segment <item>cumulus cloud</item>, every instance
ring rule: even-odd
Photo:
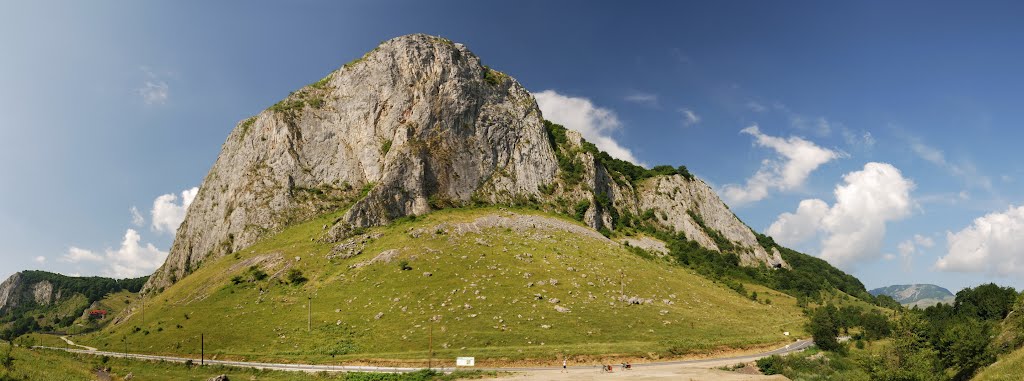
[[[787,139],[766,135],[759,130],[759,126],[755,125],[744,129],[740,132],[753,136],[757,145],[773,149],[778,154],[777,158],[763,161],[761,167],[752,177],[748,178],[745,185],[729,184],[724,186],[723,193],[727,202],[731,204],[744,204],[761,200],[767,197],[770,190],[774,189],[783,191],[795,189],[803,185],[809,174],[821,165],[838,158],[845,157],[844,153],[835,151],[821,147],[811,142],[795,136]]]
[[[955,233],[947,232],[947,254],[936,261],[935,268],[944,271],[985,273],[999,276],[1024,275],[1024,206],[1012,207],[1003,212],[991,213],[975,219],[971,225]]]
[[[126,232],[120,248],[106,251],[106,257],[108,264],[107,274],[119,278],[143,276],[151,273],[162,264],[168,253],[160,250],[150,243],[140,245],[141,236],[134,230],[129,228]]]
[[[71,247],[63,257],[63,261],[72,263],[87,262],[101,262],[105,267],[103,271],[104,275],[120,278],[135,277],[150,274],[163,263],[168,253],[158,249],[151,243],[140,245],[141,237],[138,232],[133,229],[128,229],[118,249],[106,249],[103,256],[92,251],[75,247]]]
[[[151,226],[154,231],[174,234],[185,217],[188,207],[194,199],[198,191],[198,186],[182,191],[180,197],[180,204],[178,195],[172,194],[165,194],[158,197],[154,200],[151,214],[152,218],[152,222]]]
[[[825,210],[825,202],[817,199],[803,200],[795,213],[782,213],[766,232],[781,242],[795,245],[822,233],[820,257],[839,267],[847,267],[859,261],[873,259],[880,255],[880,245],[885,235],[887,222],[902,219],[909,215],[914,207],[910,192],[915,186],[913,182],[903,177],[901,172],[891,164],[871,162],[866,164],[862,170],[846,174],[843,178],[845,184],[838,185],[834,191],[836,202]],[[816,226],[817,230],[814,234],[807,231]]]
[[[130,211],[132,219],[132,224],[136,226],[142,226],[145,222],[144,218],[139,211],[135,206],[130,207]]]
[[[103,257],[88,250],[72,246],[68,250],[60,259],[60,261],[72,263],[89,262],[95,262],[102,261]]]
[[[34,258],[34,260],[35,262],[41,265],[46,263],[47,259],[45,256],[38,256]]]
[[[818,199],[807,199],[800,202],[795,213],[782,213],[772,225],[767,229],[766,233],[771,236],[779,243],[785,246],[795,246],[808,240],[817,235],[822,220],[828,213],[830,208],[826,202]]]
[[[615,131],[621,129],[621,122],[613,111],[595,106],[589,99],[562,95],[552,90],[545,90],[534,95],[545,118],[549,120],[581,133],[585,139],[593,143],[600,149],[607,152],[613,157],[643,165],[631,152],[616,141],[611,135]]]
[[[647,105],[650,106],[656,106],[658,103],[658,95],[649,93],[636,92],[626,96],[624,99],[629,102]]]
[[[694,125],[700,122],[701,118],[692,110],[687,108],[683,108],[679,110],[683,117],[683,125],[687,127]]]

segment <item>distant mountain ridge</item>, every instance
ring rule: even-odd
[[[868,292],[874,296],[886,295],[891,297],[902,305],[909,307],[917,306],[922,308],[940,303],[952,303],[955,299],[955,295],[945,288],[931,284],[911,284],[909,285],[894,285],[873,289]]]

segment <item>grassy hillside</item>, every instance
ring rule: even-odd
[[[985,368],[972,379],[975,381],[1013,381],[1024,380],[1024,349],[1013,352],[1002,357],[995,363]]]
[[[312,374],[301,372],[288,372],[235,368],[219,366],[189,367],[183,364],[163,362],[135,361],[127,361],[123,359],[73,354],[50,350],[30,350],[19,347],[11,347],[5,343],[0,343],[0,360],[11,358],[10,366],[0,364],[0,380],[90,381],[98,379],[97,369],[109,369],[108,375],[115,381],[121,381],[127,379],[153,381],[207,380],[223,373],[233,380],[274,381],[323,380],[372,381],[439,381],[465,379],[475,379],[496,375],[492,372],[461,371],[446,375],[423,371],[405,374],[333,373],[324,373]]]
[[[804,318],[793,297],[765,290],[771,301],[754,300],[665,260],[643,258],[571,220],[530,211],[507,212],[494,208],[445,210],[420,218],[366,231],[351,244],[353,257],[345,246],[316,241],[337,213],[292,227],[234,255],[201,266],[199,270],[146,302],[146,321],[137,309],[125,313],[123,322],[82,338],[78,342],[104,349],[121,350],[127,341],[130,352],[198,354],[203,334],[208,356],[317,362],[381,358],[427,359],[431,332],[435,357],[450,359],[460,355],[497,359],[555,358],[560,352],[572,355],[620,354],[658,357],[726,347],[741,347],[785,341],[782,331],[802,334]],[[307,330],[307,317],[311,310],[311,330]]]

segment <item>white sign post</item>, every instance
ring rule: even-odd
[[[457,357],[456,364],[456,366],[474,367],[475,363],[475,358],[473,357]]]

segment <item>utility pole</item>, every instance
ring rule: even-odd
[[[311,301],[312,297],[308,295],[308,312],[307,327],[307,331],[311,333]]]
[[[429,352],[428,365],[428,369],[432,369],[432,359],[433,355],[432,344],[432,336],[433,324],[433,320],[431,320],[431,322],[429,326],[429,333],[428,346]]]
[[[620,295],[625,296],[624,291],[624,274],[621,268],[620,271]]]
[[[204,334],[201,334],[201,366],[205,365],[204,364],[205,354],[205,349]]]

